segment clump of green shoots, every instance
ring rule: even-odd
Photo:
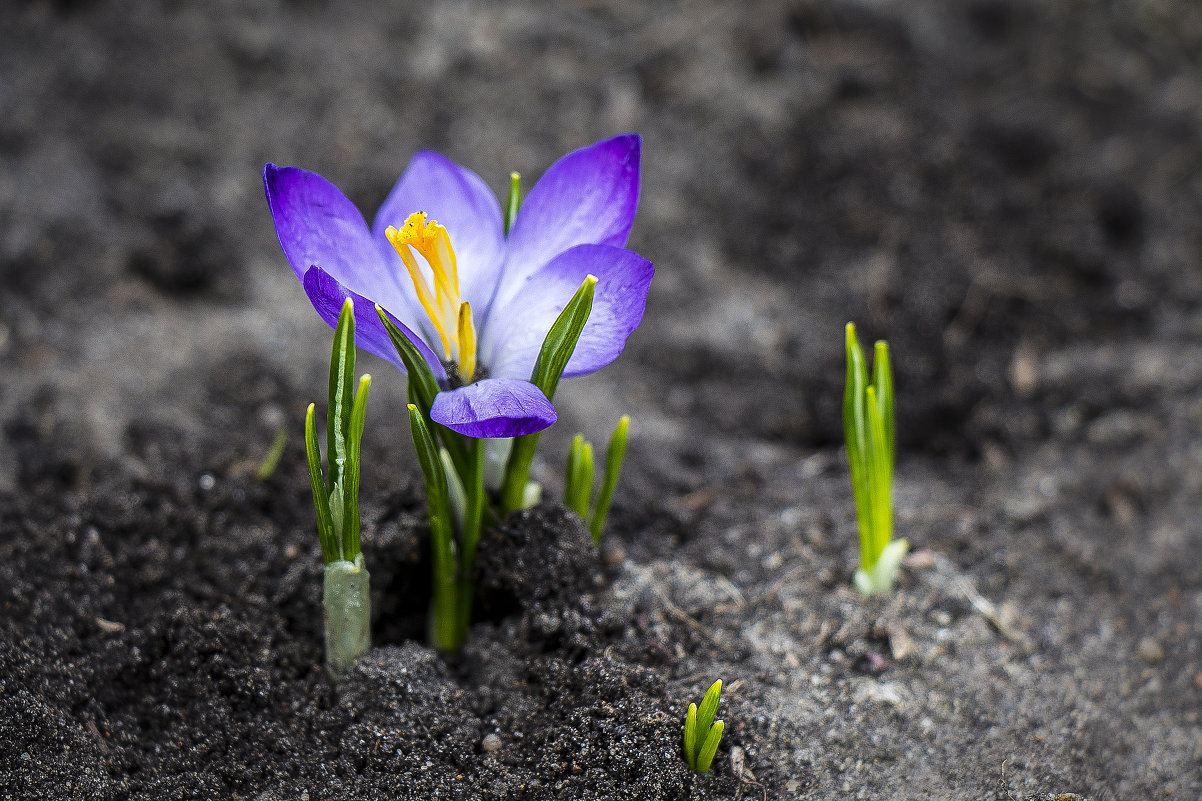
[[[323,479],[315,419],[315,405],[309,404],[305,424],[306,450],[319,535],[325,564],[323,602],[324,607],[326,666],[332,679],[338,682],[371,647],[369,577],[360,548],[360,518],[358,498],[360,467],[360,444],[364,427],[370,375],[361,376],[356,392],[353,380],[355,361],[353,302],[348,298],[342,309],[335,332],[331,358],[327,420],[327,474]]]
[[[891,591],[900,564],[909,547],[906,539],[892,540],[892,481],[895,459],[895,427],[893,382],[887,343],[882,340],[875,343],[871,383],[865,355],[856,335],[854,324],[849,322],[846,327],[847,374],[843,407],[844,430],[856,507],[862,561],[854,576],[854,586],[865,597]]]
[[[430,630],[432,643],[442,651],[456,652],[466,636],[471,619],[476,552],[484,525],[499,519],[504,514],[534,505],[539,489],[529,478],[541,433],[526,434],[513,438],[494,495],[486,485],[490,440],[460,435],[432,421],[429,412],[440,387],[431,369],[416,348],[377,305],[380,317],[407,371],[410,428],[425,483],[431,542],[433,581]],[[591,312],[597,278],[589,274],[560,313],[545,338],[529,379],[551,400]]]
[[[582,434],[576,434],[570,448],[565,472],[564,505],[578,513],[588,526],[594,543],[599,545],[620,472],[626,449],[629,424],[629,416],[622,416],[610,439],[605,458],[605,470],[599,490],[594,497],[594,451],[592,443],[584,439]]]
[[[713,683],[703,698],[700,708],[694,703],[690,703],[685,721],[683,739],[683,749],[685,760],[691,770],[696,773],[705,773],[709,771],[724,730],[724,721],[714,721],[721,695],[722,681],[718,680]]]

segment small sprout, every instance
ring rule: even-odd
[[[700,708],[694,703],[690,703],[687,714],[684,728],[683,745],[685,760],[691,770],[696,773],[705,773],[709,771],[724,730],[724,721],[713,721],[720,701],[722,681],[718,680],[713,683],[703,698]]]
[[[370,375],[362,375],[356,392],[352,379],[355,363],[353,302],[348,298],[339,317],[332,350],[327,421],[327,474],[323,478],[315,419],[315,405],[310,403],[306,413],[305,426],[306,451],[325,569],[323,600],[325,624],[326,666],[331,677],[337,682],[370,648],[370,618],[369,577],[360,548],[360,518],[358,500],[360,465],[360,444],[364,427]]]
[[[278,430],[271,446],[255,473],[255,480],[260,482],[265,481],[273,475],[279,464],[284,452],[288,439],[288,430],[286,426],[281,426]]]
[[[586,520],[589,519],[590,505],[593,485],[594,463],[593,446],[579,433],[574,437],[570,450],[566,468],[564,498],[564,504]]]
[[[856,336],[854,324],[848,322],[846,329],[847,374],[843,410],[844,429],[856,508],[861,551],[861,563],[854,576],[854,586],[865,597],[891,591],[900,564],[909,547],[907,539],[892,540],[892,481],[895,459],[895,430],[893,382],[887,342],[875,342],[872,383],[869,383],[865,354]]]
[[[629,417],[624,415],[619,421],[611,437],[606,453],[605,470],[598,493],[593,498],[594,460],[594,450],[592,444],[584,439],[582,434],[576,435],[570,448],[565,475],[564,504],[577,513],[585,520],[595,544],[600,544],[606,520],[620,473],[625,454],[629,425]]]

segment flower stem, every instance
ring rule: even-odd
[[[466,496],[466,503],[461,540],[457,599],[459,606],[459,640],[465,639],[470,623],[473,599],[474,561],[483,524],[486,499],[484,482],[486,451],[485,440],[471,440],[469,445],[470,471],[462,477]]]

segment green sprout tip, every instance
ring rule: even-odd
[[[722,680],[714,682],[704,696],[700,708],[694,703],[690,703],[686,717],[683,738],[683,748],[685,760],[690,770],[696,773],[706,773],[710,769],[724,730],[724,721],[713,721],[720,701]]]
[[[860,539],[861,561],[854,577],[854,587],[865,597],[891,591],[902,559],[909,548],[906,539],[893,540],[892,482],[895,459],[895,425],[893,381],[888,346],[884,341],[875,342],[871,383],[865,355],[856,335],[854,323],[847,323],[846,331],[847,372],[843,406],[843,422]]]

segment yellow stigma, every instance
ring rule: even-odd
[[[409,216],[400,230],[391,226],[384,232],[407,268],[419,299],[441,341],[445,358],[458,364],[460,376],[465,382],[470,382],[475,372],[476,354],[475,331],[469,304],[460,298],[456,260],[446,228],[432,220],[428,221],[425,212],[416,212]],[[431,288],[414,256],[413,251],[421,255],[431,268],[434,286]]]

